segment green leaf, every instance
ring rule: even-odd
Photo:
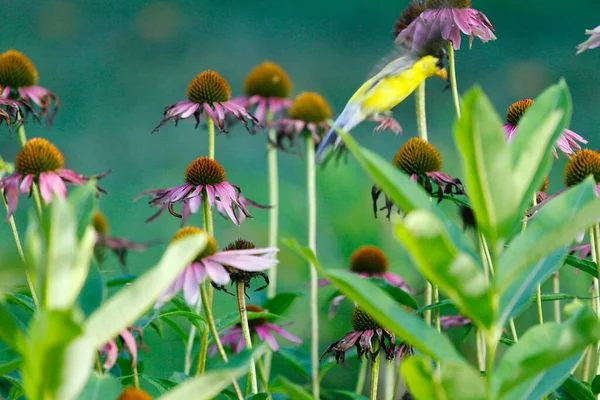
[[[144,380],[150,384],[157,389],[157,391],[161,394],[165,393],[178,385],[180,383],[167,379],[152,377],[145,374],[140,374],[140,378]]]
[[[103,278],[96,264],[92,263],[89,272],[82,289],[78,297],[78,302],[85,315],[89,315],[101,305],[105,295],[105,291]]]
[[[538,284],[542,283],[552,275],[552,273],[559,269],[562,264],[562,260],[566,253],[566,249],[562,248],[543,258],[536,263],[525,269],[510,285],[506,290],[501,293],[500,300],[499,311],[497,321],[497,326],[504,326],[510,318],[515,317],[531,304],[531,297]]]
[[[23,333],[17,321],[7,305],[0,296],[0,339],[14,351],[19,351],[19,341],[22,339]]]
[[[442,292],[452,299],[463,315],[468,317],[481,327],[490,328],[493,322],[494,314],[492,307],[492,294],[487,281],[477,260],[473,259],[470,255],[459,251],[454,245],[443,224],[436,216],[425,210],[418,210],[407,214],[405,218],[395,224],[396,236],[409,251],[412,259],[425,278],[433,284],[437,284]]]
[[[206,234],[197,234],[180,240],[169,245],[163,256],[157,265],[137,279],[129,286],[122,289],[111,297],[98,309],[90,316],[85,326],[85,332],[90,337],[97,348],[101,346],[109,340],[117,336],[120,330],[132,324],[149,308],[153,305],[158,298],[179,275],[192,260],[204,249],[207,239]]]
[[[215,324],[218,332],[220,332],[240,322],[239,316],[239,312],[235,311],[227,314],[215,320]],[[259,318],[266,318],[268,319],[279,318],[281,316],[267,312],[247,312],[248,320],[251,320]]]
[[[367,400],[368,398],[366,396],[349,391],[345,390],[326,390],[328,391],[324,392],[332,397],[329,398],[336,399],[363,400]]]
[[[77,236],[79,240],[83,237],[87,228],[90,224],[98,199],[98,191],[96,185],[96,180],[92,179],[83,185],[78,187],[68,195],[68,201],[74,213],[75,219],[77,222]]]
[[[584,259],[570,255],[568,255],[565,260],[565,264],[580,270],[592,276],[593,277],[598,278],[598,271],[597,264],[590,260]]]
[[[512,193],[521,200],[519,215],[523,214],[524,210],[530,206],[532,198],[539,190],[545,177],[549,171],[553,160],[552,150],[564,130],[568,126],[571,116],[572,110],[570,94],[565,81],[561,80],[558,84],[551,86],[535,99],[534,104],[529,107],[519,121],[518,130],[511,145],[513,163],[514,167],[513,172],[514,176],[519,178],[514,180],[516,186],[510,189]]]
[[[276,294],[273,298],[269,299],[264,303],[262,308],[273,314],[280,315],[284,315],[298,297],[301,296],[301,293],[293,292],[282,292]]]
[[[249,397],[249,400],[266,400],[269,398],[269,394],[265,392],[260,392],[262,393],[258,393]]]
[[[399,303],[408,307],[413,310],[418,308],[418,304],[414,297],[407,292],[398,287],[391,284],[382,278],[366,278],[384,290],[395,300]]]
[[[456,307],[452,301],[453,300],[443,300],[436,303],[418,308],[417,310],[413,311],[413,314],[422,314],[426,311],[430,310],[446,308],[452,308],[456,309]]]
[[[495,395],[499,397],[507,394],[512,390],[525,382],[579,354],[589,345],[597,342],[600,338],[600,322],[595,314],[578,302],[574,302],[565,309],[573,314],[568,320],[561,324],[551,323],[535,326],[526,332],[506,353],[494,373],[492,385]]]
[[[415,356],[403,360],[400,367],[402,374],[411,393],[416,400],[447,400],[451,399],[472,400],[485,400],[485,389],[483,380],[480,376],[480,373],[466,363],[460,362],[446,361],[441,364],[441,373],[434,373],[431,363],[428,359],[420,356]]]
[[[594,194],[595,184],[593,177],[588,177],[585,181],[552,199],[540,209],[524,231],[515,238],[503,253],[496,268],[498,285],[502,291],[514,281],[519,274],[533,264],[561,248],[570,244],[580,233],[585,231],[593,222],[600,219],[600,200]]]
[[[496,253],[496,243],[502,238],[509,236],[521,216],[519,209],[520,197],[511,190],[515,187],[515,179],[512,173],[511,149],[506,139],[501,120],[487,97],[480,88],[475,88],[467,93],[463,98],[462,107],[462,116],[456,123],[454,133],[457,148],[461,155],[465,186],[469,188],[469,196],[477,222],[478,228],[482,231],[489,242],[492,253]]]
[[[353,273],[343,270],[324,270],[310,249],[300,246],[296,241],[290,240],[287,245],[310,262],[345,295],[350,299],[358,303],[369,315],[398,336],[426,354],[438,360],[451,360],[464,361],[448,338],[440,333],[434,328],[425,324],[422,319],[406,311],[382,289],[365,279]]]
[[[586,383],[581,382],[571,375],[562,383],[559,393],[563,391],[567,393],[569,399],[578,400],[596,400],[596,396],[592,392]],[[563,396],[558,398],[563,399]]]
[[[299,400],[314,400],[314,397],[305,389],[291,381],[284,376],[278,375],[270,385],[270,391],[275,393],[279,393],[286,394],[290,399]]]
[[[592,381],[591,388],[592,392],[596,395],[598,395],[600,392],[600,375],[596,375]]]
[[[294,348],[281,348],[273,354],[283,359],[297,371],[304,375],[304,376],[309,377],[311,373],[310,366],[311,368],[311,363],[310,356],[306,353],[300,349]],[[322,365],[319,366],[322,368]]]
[[[98,374],[97,372],[93,372],[84,388],[77,398],[79,400],[98,400],[117,399],[123,390],[121,383],[116,378],[109,374]]]

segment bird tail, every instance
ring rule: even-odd
[[[342,129],[346,131],[350,130],[363,120],[360,110],[360,104],[356,103],[354,104],[348,104],[336,120],[317,148],[315,157],[315,161],[317,164],[321,162],[328,148],[333,146],[334,151],[338,146],[341,140],[341,138],[336,134],[336,129]]]

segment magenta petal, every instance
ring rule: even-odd
[[[102,351],[106,353],[106,358],[102,368],[109,370],[115,365],[118,355],[118,347],[114,341],[110,340],[110,341],[106,343],[103,347]]]
[[[132,365],[135,366],[137,365],[137,344],[134,337],[133,336],[127,329],[120,331],[119,335],[122,339],[130,354],[131,355]]]
[[[63,200],[66,199],[67,193],[67,189],[65,184],[63,180],[59,176],[59,175],[54,172],[48,172],[46,178],[52,190],[57,196]]]
[[[284,338],[296,344],[302,344],[302,340],[286,331],[282,328],[274,324],[268,323],[264,325]]]
[[[20,188],[21,193],[22,193],[26,194],[30,192],[32,183],[33,183],[33,175],[31,174],[27,174],[21,183]]]
[[[274,337],[266,327],[260,326],[256,326],[255,330],[261,339],[267,342],[272,351],[277,351],[279,350],[279,346],[275,338]]]
[[[47,204],[51,203],[53,191],[48,178],[48,173],[46,172],[42,172],[39,176],[39,185],[40,193],[42,197],[46,204]]]

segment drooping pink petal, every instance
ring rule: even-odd
[[[277,265],[278,261],[267,257],[239,255],[227,255],[228,251],[222,251],[205,258],[223,265],[227,265],[239,269],[247,271],[263,271]]]
[[[170,300],[183,288],[184,279],[185,275],[182,272],[177,279],[172,283],[158,299],[155,305],[154,304],[154,309],[157,310],[161,308],[164,304]]]
[[[63,200],[66,199],[67,194],[67,190],[66,186],[64,182],[57,173],[50,171],[46,174],[46,179],[50,188],[57,196]]]
[[[260,339],[267,342],[272,351],[277,351],[279,350],[279,346],[275,338],[265,326],[257,326],[254,328],[259,338]]]
[[[233,222],[237,225],[239,225],[239,221],[233,209],[232,204],[232,200],[226,186],[223,182],[222,184],[215,185],[215,191],[218,198],[227,214],[231,220]]]
[[[33,184],[33,178],[34,178],[32,174],[27,174],[29,175],[26,175],[21,183],[20,188],[21,193],[26,194],[30,193],[32,182]]]
[[[42,197],[46,204],[47,204],[51,203],[53,195],[53,191],[48,178],[47,179],[48,173],[46,172],[42,172],[39,176],[39,185],[40,193]]]
[[[212,281],[220,285],[224,285],[230,282],[230,278],[229,274],[222,265],[217,262],[211,260],[210,257],[204,257],[202,261],[206,269],[208,275]]]
[[[104,361],[103,368],[106,370],[110,370],[116,363],[118,355],[118,348],[116,343],[112,340],[109,340],[103,347],[100,351],[106,354],[105,363]]]
[[[59,176],[70,183],[77,185],[82,185],[86,183],[87,179],[84,177],[71,170],[65,169],[60,169],[56,172],[58,172]]]
[[[207,197],[211,208],[214,206],[215,202],[216,195],[215,194],[215,190],[213,186],[211,185],[206,185],[205,190],[206,188]]]
[[[302,340],[299,338],[291,334],[282,328],[274,324],[268,323],[266,323],[265,326],[278,334],[284,338],[296,344],[302,344]]]
[[[132,366],[136,367],[137,363],[137,345],[136,341],[134,337],[130,331],[124,328],[119,334],[124,343],[128,350],[131,356]]]
[[[196,112],[199,108],[199,104],[189,101],[185,100],[177,103],[170,109],[167,112],[167,116],[175,116],[179,115],[182,120],[188,118]]]
[[[185,269],[184,274],[183,291],[185,300],[188,305],[195,305],[198,300],[200,292],[200,288],[199,287],[200,283],[197,279],[197,275],[194,269],[195,269],[192,264]]]
[[[329,309],[328,316],[331,320],[335,315],[337,311],[339,304],[347,297],[344,295],[338,295],[332,299]]]

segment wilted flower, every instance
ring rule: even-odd
[[[292,148],[295,144],[296,137],[303,133],[309,134],[313,137],[315,144],[319,143],[324,132],[329,129],[329,125],[326,121],[331,118],[332,114],[331,110],[327,102],[319,94],[311,92],[303,92],[296,97],[288,111],[287,118],[276,121],[272,124],[277,127],[277,137],[275,145],[281,149],[286,149],[283,142],[286,138],[289,142],[289,147]]]
[[[55,193],[60,199],[65,199],[67,194],[66,184],[82,185],[90,179],[99,179],[105,176],[108,172],[90,177],[82,176],[71,170],[64,169],[64,158],[57,148],[45,139],[41,138],[31,138],[17,154],[15,161],[15,173],[0,179],[0,189],[4,189],[8,205],[8,216],[10,217],[17,207],[19,192],[23,194],[31,194],[32,184],[36,183],[39,187],[41,196],[47,205],[51,202]],[[106,193],[101,187],[97,186],[99,191]]]
[[[508,108],[506,116],[506,122],[504,126],[505,131],[508,141],[511,143],[517,130],[518,123],[528,108],[532,105],[534,101],[530,99],[525,99],[514,103]],[[559,148],[567,157],[571,157],[575,152],[581,148],[577,141],[584,144],[589,143],[584,138],[569,129],[565,129],[563,133],[556,142],[555,146]],[[553,151],[554,156],[557,157],[556,147]]]
[[[160,297],[155,305],[155,309],[159,308],[182,290],[187,304],[193,305],[197,302],[199,295],[199,285],[207,275],[214,284],[225,285],[230,282],[231,278],[227,268],[231,268],[251,272],[261,271],[271,268],[279,261],[270,257],[279,250],[275,248],[260,248],[240,250],[224,250],[219,253],[217,244],[214,238],[209,235],[207,244],[205,248]],[[193,227],[184,227],[173,236],[172,242],[203,232],[201,229]]]
[[[590,35],[590,38],[577,46],[577,55],[587,50],[596,48],[600,46],[600,26],[598,26],[591,30],[586,30],[584,34]]]
[[[169,121],[173,121],[177,124],[178,120],[190,118],[192,115],[195,119],[197,127],[200,122],[203,111],[205,111],[208,119],[209,117],[220,131],[225,131],[225,117],[227,113],[231,113],[248,128],[248,121],[254,124],[259,121],[243,107],[231,101],[231,89],[228,83],[217,73],[209,70],[201,73],[194,78],[188,86],[187,91],[188,100],[180,101],[173,105],[167,106],[164,112],[164,117],[160,124],[153,130],[153,134]]]
[[[387,360],[392,360],[397,354],[398,347],[396,344],[396,339],[393,333],[382,327],[361,308],[357,305],[354,309],[351,319],[352,331],[343,336],[342,338],[330,345],[320,357],[321,361],[329,352],[334,353],[337,363],[343,363],[345,359],[345,353],[356,346],[359,361],[364,354],[367,359],[373,360],[379,351],[383,351]],[[379,342],[379,349],[373,350],[373,341]]]
[[[281,67],[274,63],[266,61],[253,69],[247,76],[244,82],[244,91],[246,95],[234,98],[231,101],[249,110],[255,107],[253,114],[261,125],[265,123],[268,114],[272,119],[291,106],[292,102],[289,98],[292,90],[292,83],[288,75]]]
[[[120,395],[117,400],[152,400],[152,397],[148,394],[142,390],[138,388],[126,388]]]
[[[471,0],[427,0],[425,10],[404,29],[400,31],[396,41],[404,44],[414,50],[419,49],[436,36],[440,35],[445,40],[450,40],[456,50],[460,49],[461,39],[461,32],[470,37],[469,46],[475,37],[485,42],[497,39],[493,33],[493,27],[485,15],[481,12],[471,8]]]
[[[123,347],[129,352],[132,366],[135,367],[137,364],[137,356],[138,344],[132,332],[136,332],[140,338],[139,342],[142,343],[142,330],[136,327],[130,327],[119,332],[119,338]],[[118,357],[119,350],[117,344],[114,340],[110,340],[100,349],[100,353],[105,356],[103,368],[108,371],[115,365]]]
[[[442,160],[441,155],[437,149],[427,141],[419,138],[413,137],[400,147],[393,159],[393,165],[405,173],[409,175],[412,180],[420,184],[431,196],[436,197],[440,203],[445,195],[461,195],[465,194],[462,184],[458,178],[453,178],[449,175],[441,171],[442,165]],[[376,217],[379,210],[388,210],[386,217],[389,219],[391,214],[393,204],[390,199],[386,196],[385,206],[379,209],[377,203],[382,191],[376,184],[372,189],[373,209]]]
[[[302,340],[286,331],[280,326],[268,322],[267,318],[256,318],[248,321],[251,333],[256,334],[261,341],[266,341],[272,351],[279,351],[279,345],[275,338],[274,333],[296,344],[301,344]],[[245,342],[241,326],[242,325],[238,324],[223,332],[221,339],[222,344],[230,348],[233,353],[238,353],[245,348]],[[247,305],[246,310],[250,312],[265,312],[261,307],[253,305]],[[210,350],[214,352],[216,348]]]
[[[364,278],[382,278],[390,284],[399,288],[411,294],[412,290],[401,277],[389,271],[389,262],[386,256],[378,247],[370,245],[366,245],[359,248],[353,252],[350,258],[350,263],[349,267],[350,271],[355,273]],[[329,317],[333,318],[339,305],[346,297],[343,295],[338,295],[332,299],[329,310]],[[320,282],[321,287],[330,283],[329,281],[325,280]]]
[[[262,278],[265,284],[254,291],[259,291],[265,289],[269,284],[269,280],[268,275],[261,271],[248,271],[237,269],[237,268],[225,265],[225,268],[229,274],[232,284],[236,283],[240,281],[244,282],[245,289],[250,289],[250,281],[255,278]],[[257,247],[250,241],[243,239],[238,239],[231,243],[224,248],[223,251],[242,250],[251,250]],[[212,285],[217,289],[229,293],[226,289],[224,285],[219,285],[213,282]]]
[[[94,251],[97,260],[101,263],[104,259],[104,251],[109,248],[117,257],[122,266],[126,267],[126,256],[128,251],[144,251],[148,245],[143,243],[136,243],[123,238],[114,237],[110,235],[110,227],[104,215],[99,211],[95,211],[92,217],[92,224],[97,234],[97,239]]]
[[[137,198],[149,194],[154,195],[148,203],[161,209],[146,221],[150,222],[159,216],[167,209],[172,215],[182,219],[182,224],[186,222],[190,214],[199,211],[204,195],[212,208],[218,202],[226,214],[237,226],[241,223],[237,215],[241,212],[246,217],[252,217],[240,199],[241,188],[228,182],[224,169],[218,162],[207,157],[200,157],[192,162],[187,168],[184,175],[184,184],[172,188],[144,191]],[[181,202],[181,215],[175,212],[172,206]]]
[[[17,122],[17,127],[24,122],[27,114],[31,113],[37,121],[37,117],[34,112],[30,105],[25,102],[11,99],[0,98],[0,126],[4,120],[9,128],[12,128],[13,121]],[[2,88],[0,85],[0,92],[2,92]]]
[[[53,118],[58,110],[60,105],[59,98],[47,89],[37,85],[39,76],[35,67],[25,55],[15,50],[9,50],[0,55],[0,86],[1,90],[0,97],[5,99],[20,100],[31,105],[32,103],[36,105],[40,108],[40,112],[39,116],[42,118],[46,117],[47,124],[50,126]]]

